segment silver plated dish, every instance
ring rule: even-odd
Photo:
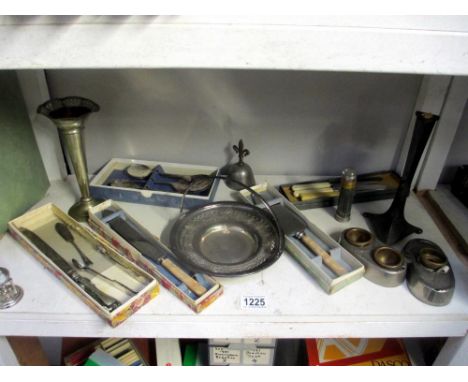
[[[260,208],[244,203],[224,201],[209,204],[189,211],[181,215],[176,221],[170,233],[170,243],[173,251],[179,260],[185,263],[193,269],[213,276],[237,276],[257,272],[273,264],[280,256],[283,250],[284,242],[282,234],[271,215]]]

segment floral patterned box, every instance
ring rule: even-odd
[[[159,284],[151,275],[122,256],[106,241],[98,235],[73,219],[53,204],[51,203],[28,212],[8,223],[10,234],[49,271],[63,282],[69,289],[112,326],[117,326],[158,295],[159,291]]]
[[[182,264],[178,264],[177,259],[170,249],[166,246],[154,235],[150,232],[124,210],[114,200],[108,200],[90,209],[90,214],[89,223],[98,234],[106,239],[124,256],[152,275],[167,289],[195,312],[199,313],[216,300],[223,292],[223,286],[214,278],[204,274],[198,273],[192,273],[188,270],[184,268]],[[113,216],[119,216],[129,223],[147,237],[151,237],[172,262],[201,286],[205,289],[203,293],[195,294],[186,283],[176,277],[162,265],[150,260],[142,255],[138,250],[123,238],[114,230],[109,226],[109,220]],[[112,213],[105,217],[106,213]]]

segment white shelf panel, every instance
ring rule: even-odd
[[[405,284],[395,288],[383,288],[363,278],[333,295],[327,295],[307,273],[286,253],[274,265],[259,273],[243,277],[220,279],[225,288],[224,294],[201,314],[196,314],[163,288],[159,296],[117,328],[112,328],[59,282],[16,242],[7,234],[0,242],[0,265],[9,269],[14,281],[25,289],[23,300],[17,305],[0,313],[0,335],[68,336],[189,338],[262,337],[284,338],[333,337],[429,337],[464,336],[468,328],[468,270],[455,255],[429,216],[415,197],[410,196],[406,211],[410,221],[424,228],[423,237],[435,241],[446,253],[454,269],[456,280],[456,289],[452,302],[444,307],[432,307],[420,302],[411,295]],[[391,201],[379,201],[353,206],[352,221],[346,224],[337,223],[333,217],[333,208],[307,210],[306,214],[312,221],[334,237],[345,228],[352,226],[367,227],[360,211],[384,211]],[[179,210],[143,205],[121,203],[125,209],[154,232],[165,237],[167,222],[177,216]],[[71,205],[75,197],[70,183],[58,181],[53,183],[42,204],[52,201],[65,210]],[[268,308],[258,312],[240,310],[239,300],[244,295],[266,296]],[[302,179],[305,177],[288,178],[275,176],[263,177],[257,176],[259,182],[266,179],[275,184]],[[217,196],[218,200],[230,198],[231,191],[221,184]]]
[[[213,68],[311,70],[464,75],[468,75],[468,16],[391,16],[372,17],[368,16],[274,17],[181,17],[177,16],[149,17],[99,17],[95,16],[79,17],[4,17],[0,21],[0,69],[121,68]]]

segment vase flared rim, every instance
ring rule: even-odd
[[[78,119],[86,117],[90,113],[99,111],[100,109],[99,105],[89,99],[77,96],[68,96],[70,97],[58,98],[53,98],[38,106],[37,113],[41,114],[53,120],[64,119]]]

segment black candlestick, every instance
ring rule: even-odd
[[[410,192],[410,188],[419,162],[428,141],[433,128],[439,117],[436,115],[417,111],[416,114],[416,122],[407,158],[399,186],[393,201],[389,209],[383,214],[364,213],[363,216],[368,219],[371,228],[379,240],[386,244],[390,245],[395,243],[407,236],[413,233],[423,233],[422,229],[408,223],[405,218],[404,211],[406,200]]]

